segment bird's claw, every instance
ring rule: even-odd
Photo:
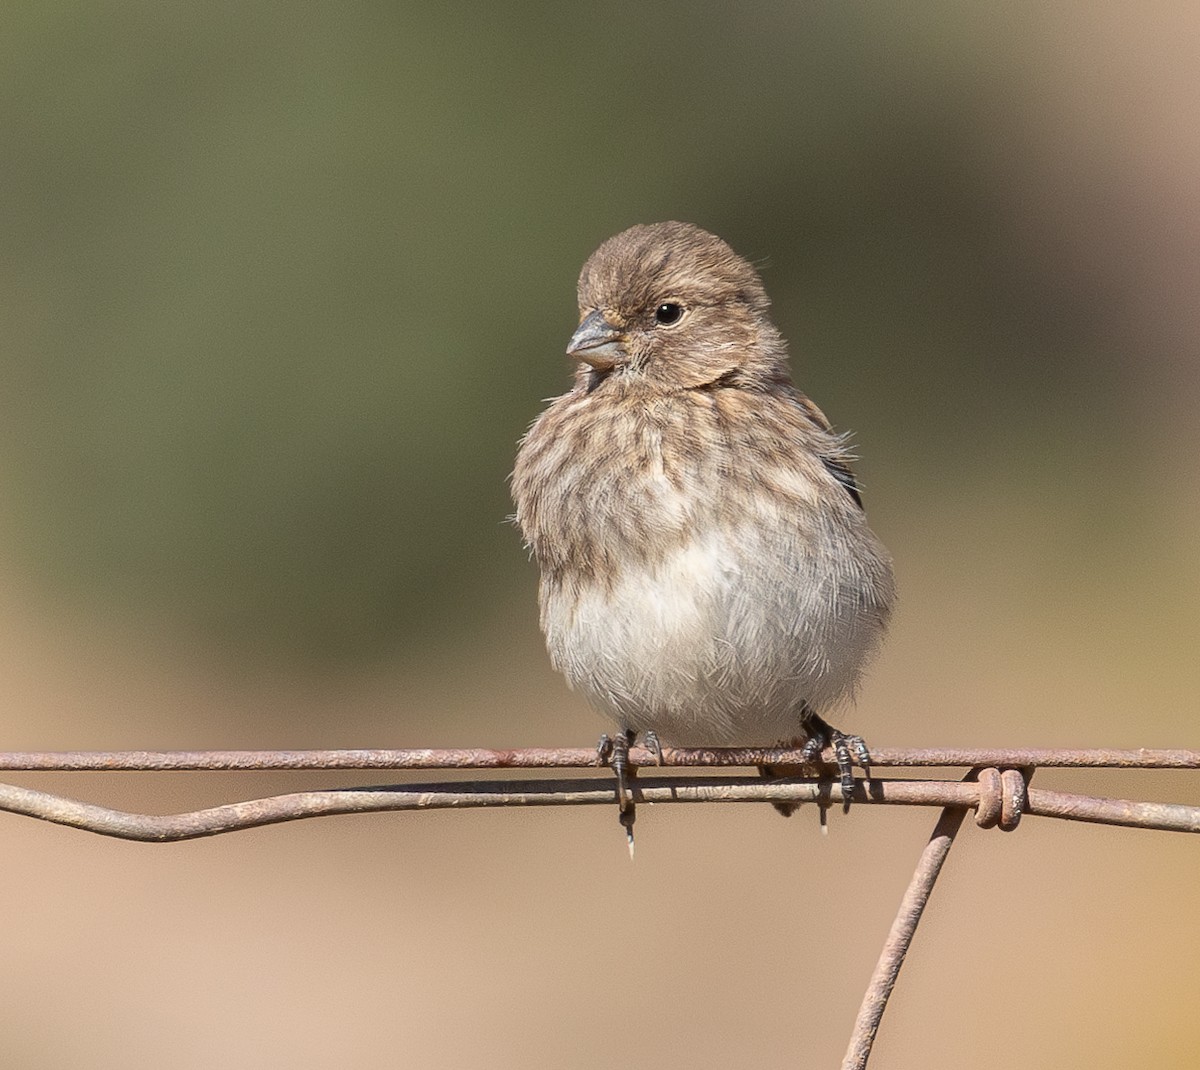
[[[655,731],[651,729],[645,732],[643,738],[643,744],[655,757],[657,766],[664,766],[663,748],[660,741]]]
[[[634,834],[634,824],[636,820],[636,807],[631,801],[626,808],[619,811],[618,819],[620,824],[625,831],[628,849],[631,861],[634,856],[635,845]]]
[[[629,765],[629,752],[635,736],[632,732],[625,730],[610,738],[607,734],[600,737],[597,748],[598,763],[609,765],[615,775],[619,808],[623,813],[632,803],[628,782],[632,771]]]
[[[630,783],[637,771],[629,765],[629,750],[636,737],[635,731],[625,729],[610,738],[607,734],[601,736],[597,746],[597,759],[599,764],[607,764],[612,770],[616,779],[616,789],[619,812],[619,822],[625,831],[631,857],[634,850],[633,826],[636,820],[636,809],[630,789]],[[661,759],[661,747],[657,750]],[[657,746],[657,737],[654,742]]]
[[[600,735],[596,748],[596,761],[597,765],[608,765],[613,749],[613,742],[607,733]]]
[[[816,714],[808,714],[804,722],[808,737],[800,752],[804,761],[816,763],[825,747],[830,746],[834,753],[834,761],[838,771],[844,812],[849,812],[854,786],[853,769],[855,762],[862,768],[866,777],[870,777],[871,758],[866,744],[862,737],[845,733],[831,726]]]

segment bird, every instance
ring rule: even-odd
[[[632,852],[633,807],[625,774],[629,748],[641,733],[650,747],[799,746],[807,763],[832,746],[847,806],[855,760],[869,773],[870,754],[862,738],[834,729],[824,717],[853,697],[863,672],[880,645],[897,597],[891,556],[867,524],[849,442],[793,383],[786,343],[769,316],[770,303],[757,269],[720,238],[691,223],[637,224],[603,242],[583,265],[577,285],[579,321],[565,352],[576,362],[572,385],[537,417],[520,442],[511,479],[516,522],[539,569],[540,622],[552,665],[617,727],[615,738],[601,737],[601,749],[617,776],[617,797]]]

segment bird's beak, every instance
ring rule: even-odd
[[[586,363],[600,371],[610,371],[624,355],[623,342],[624,338],[620,328],[614,326],[598,311],[592,311],[584,318],[572,337],[566,351],[568,355]]]

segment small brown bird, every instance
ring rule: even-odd
[[[580,323],[566,351],[579,362],[572,390],[551,402],[522,440],[511,481],[517,521],[540,568],[541,623],[553,665],[621,728],[612,757],[626,829],[632,823],[623,763],[638,732],[677,746],[800,746],[814,760],[826,744],[835,748],[845,799],[852,788],[851,754],[866,768],[870,757],[861,739],[832,729],[820,716],[853,693],[865,665],[880,642],[896,596],[890,556],[866,524],[846,442],[791,381],[785,343],[768,316],[768,299],[756,270],[719,238],[689,223],[670,222],[632,227],[603,243],[584,264],[578,284]]]

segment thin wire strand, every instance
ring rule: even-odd
[[[119,811],[31,788],[0,784],[0,809],[108,836],[147,842],[165,842],[190,839],[307,818],[367,812],[575,805],[613,805],[615,800],[614,779],[596,776],[549,780],[450,782],[296,792],[171,815],[150,815]],[[831,779],[796,778],[765,780],[743,776],[639,777],[633,785],[635,803],[724,803],[807,802],[829,807],[843,802],[840,786]],[[1200,833],[1200,807],[1105,798],[1029,789],[1021,807],[1026,814],[1071,820],[1168,831]],[[857,781],[850,800],[856,804],[939,806],[979,809],[986,798],[986,788],[979,783],[906,779]]]
[[[0,752],[0,771],[216,771],[519,768],[585,768],[599,765],[596,748],[539,748],[505,749],[458,748],[452,749],[228,750],[204,751],[140,751]],[[872,765],[879,768],[1030,767],[1200,769],[1200,751],[1175,749],[1047,749],[885,748],[872,751]],[[722,767],[800,764],[802,752],[793,748],[731,748],[699,749],[663,748],[661,764],[656,753],[639,746],[630,750],[631,766]],[[828,750],[823,758],[832,765],[835,756]]]
[[[842,1066],[842,1070],[865,1070],[888,1002],[924,911],[950,849],[968,810],[961,807],[948,807],[943,810],[921,855],[886,940],[860,1008]]]

